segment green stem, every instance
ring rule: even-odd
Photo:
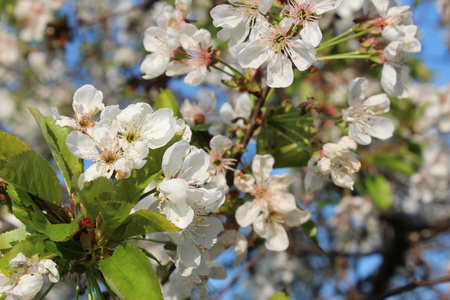
[[[39,299],[39,300],[43,300],[51,290],[53,288],[56,283],[52,283],[41,296]]]
[[[222,69],[214,65],[212,66],[211,67],[233,78],[235,76]]]
[[[353,35],[345,37],[341,39],[330,42],[329,42],[318,47],[315,49],[317,53],[318,52],[324,49],[346,41],[366,34],[369,32],[366,30],[364,30]]]
[[[220,57],[216,57],[217,60],[229,68],[236,74],[242,76],[240,77],[245,77],[245,75],[244,75],[239,71],[227,63],[221,58]]]
[[[296,131],[286,126],[283,126],[283,128],[289,132],[294,135],[298,138],[305,144],[309,144],[309,140],[302,135]]]
[[[79,274],[77,274],[76,289],[76,291],[75,300],[79,300],[80,286],[80,279],[81,275]]]
[[[129,238],[126,240],[142,240],[152,242],[163,244],[167,244],[169,242],[167,241],[157,240],[153,239],[145,238],[131,237],[133,238]]]
[[[103,276],[99,272],[97,269],[93,269],[94,274],[100,279],[107,290],[110,296],[110,297],[114,297],[115,294],[114,293],[110,288]]]
[[[353,26],[352,28],[351,28],[345,32],[327,41],[326,41],[319,46],[321,47],[327,45],[330,43],[340,39],[344,37],[353,32],[354,32]]]
[[[363,54],[361,55],[351,54],[345,55],[347,54],[337,54],[339,55],[334,55],[319,57],[317,59],[318,61],[327,60],[332,60],[349,59],[369,59],[370,57],[370,55]]]
[[[267,104],[270,100],[275,90],[274,88],[270,88],[270,89],[267,95],[265,100],[265,104]]]
[[[156,192],[157,190],[158,189],[154,188],[148,192],[143,194],[143,195],[140,196],[140,200],[141,200],[150,195]]]
[[[291,142],[295,144],[299,147],[305,150],[306,151],[308,151],[308,149],[307,149],[300,144],[302,143],[300,143],[289,136],[287,135],[283,132],[277,128],[275,127],[272,128],[272,129],[277,132],[277,133]]]
[[[102,293],[95,276],[92,270],[87,270],[86,275],[89,280],[89,285],[93,286],[94,289],[92,291],[95,297],[95,293],[96,294],[98,299],[103,300],[104,300],[103,294]]]

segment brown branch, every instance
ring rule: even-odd
[[[246,273],[262,256],[265,252],[265,247],[261,247],[258,251],[247,263],[239,272],[235,274],[228,284],[222,289],[216,298],[216,299],[220,299],[226,291],[238,281],[240,277]]]
[[[258,97],[255,107],[253,110],[251,120],[248,128],[244,136],[242,141],[239,145],[240,149],[239,150],[234,157],[236,160],[235,166],[237,167],[240,162],[243,154],[242,150],[246,148],[252,137],[255,131],[260,125],[261,110],[271,89],[269,86],[266,86]],[[228,172],[226,177],[228,186],[231,186],[233,182],[233,172]]]
[[[412,282],[404,286],[388,291],[385,292],[377,296],[372,297],[367,300],[379,300],[408,291],[412,290],[418,287],[422,287],[441,283],[448,282],[450,281],[450,274],[445,276],[433,279],[425,280],[416,282]]]

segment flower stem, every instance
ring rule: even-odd
[[[107,290],[110,296],[110,297],[114,297],[115,294],[114,293],[110,288],[109,286],[102,275],[102,274],[99,273],[97,269],[93,269],[94,274],[100,279]]]
[[[344,37],[343,38],[332,41],[330,41],[326,43],[321,45],[315,49],[316,51],[317,52],[318,52],[324,49],[346,41],[351,39],[354,38],[367,34],[368,32],[369,31],[366,30],[362,31],[350,36]]]
[[[319,46],[320,47],[327,45],[330,43],[340,39],[344,37],[353,32],[354,32],[354,31],[353,27],[349,29],[345,32],[337,36],[330,39],[331,40],[326,41]]]
[[[220,57],[216,57],[217,60],[229,68],[236,74],[242,76],[240,77],[244,77],[246,76],[239,71],[227,63],[221,58]]]
[[[235,76],[231,74],[224,70],[219,67],[215,66],[217,65],[212,65],[214,66],[210,66],[213,68],[233,78]]]
[[[320,57],[317,58],[318,61],[325,60],[331,60],[350,59],[369,59],[370,57],[370,55],[366,54],[354,54],[354,52],[348,52],[350,53],[339,54]]]
[[[80,287],[80,279],[81,275],[79,274],[77,274],[76,289],[76,291],[75,300],[78,300],[79,299]]]
[[[51,290],[54,286],[56,283],[52,283],[41,296],[39,299],[39,300],[43,300]]]

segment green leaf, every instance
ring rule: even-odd
[[[61,204],[62,198],[61,186],[55,172],[52,168],[49,163],[32,150],[29,150],[21,153],[9,159],[0,172],[0,176],[6,181],[34,195],[47,202],[59,205]]]
[[[18,242],[19,242],[23,240],[33,232],[26,226],[21,226],[21,227],[5,232],[1,234],[0,235],[0,250],[8,249]]]
[[[274,168],[287,167],[301,167],[306,165],[311,156],[311,148],[310,141],[317,131],[309,125],[306,125],[301,122],[291,122],[284,123],[276,122],[276,124],[270,122],[263,126],[261,131],[257,138],[257,154],[271,154],[275,160]]]
[[[52,252],[65,259],[72,260],[76,260],[86,255],[85,251],[81,245],[75,241],[73,240],[69,240],[65,242],[54,242],[49,240],[45,240],[44,243],[47,249]]]
[[[268,298],[268,300],[289,300],[290,298],[287,293],[283,291],[278,291],[280,292],[275,293],[272,297]]]
[[[125,244],[117,247],[111,257],[100,262],[100,269],[104,276],[108,284],[115,293],[122,299],[132,300],[135,299],[163,299],[160,286],[150,262],[144,253],[136,246],[129,244]]]
[[[157,149],[149,149],[149,153],[146,159],[145,165],[140,169],[136,169],[132,171],[132,174],[129,178],[121,180],[121,182],[133,181],[136,187],[138,187],[140,193],[155,179],[163,173],[161,168],[163,156],[166,150],[176,142],[180,141],[182,137],[182,133],[177,133],[166,145]]]
[[[103,193],[115,193],[115,186],[111,181],[104,177],[99,177],[93,181],[85,183],[83,189],[78,192],[79,199],[83,205],[87,212],[87,217],[93,221],[98,215],[100,211],[99,203],[98,199],[105,196],[99,196]]]
[[[316,237],[317,232],[317,228],[315,223],[311,219],[306,222],[302,224],[301,223],[301,227],[304,232],[307,236],[314,244],[317,247],[321,250],[323,251],[320,246]]]
[[[387,210],[391,206],[393,199],[392,189],[389,181],[381,175],[377,175],[372,177],[367,177],[364,181],[367,190],[370,196],[376,205],[383,211]]]
[[[149,233],[162,232],[170,232],[177,231],[181,230],[169,221],[163,216],[155,212],[146,210],[140,210],[128,216],[124,222],[110,235],[115,240],[121,240],[126,238]]]
[[[12,185],[8,185],[7,192],[11,199],[12,203],[13,214],[23,223],[32,229],[39,232],[46,234],[46,226],[50,224],[50,223],[46,217],[30,197],[27,192],[20,189],[16,188]]]
[[[51,150],[52,154],[56,161],[63,177],[66,185],[70,193],[72,192],[72,186],[71,182],[74,175],[83,172],[84,168],[83,160],[72,154],[69,150],[66,143],[67,135],[72,131],[67,128],[64,128],[56,125],[54,120],[49,117],[45,117],[37,110],[33,108],[29,108],[41,130],[44,137]]]
[[[63,242],[68,240],[77,232],[79,228],[79,224],[78,223],[82,216],[81,214],[70,223],[60,224],[48,224],[46,227],[46,232],[48,236],[52,241],[59,242]]]
[[[21,139],[14,135],[0,130],[0,170],[2,169],[8,160],[17,155],[23,152],[31,150],[30,146],[21,140]]]
[[[120,226],[129,215],[130,212],[134,205],[123,201],[112,200],[108,200],[108,197],[102,198],[108,194],[103,194],[96,198],[99,200],[99,207],[101,215],[103,222],[103,227],[107,236],[108,236],[119,226]]]
[[[156,110],[160,108],[169,108],[173,110],[174,114],[175,117],[182,118],[182,116],[179,110],[178,104],[171,90],[167,89],[161,89],[160,92],[159,96],[155,104],[155,108],[154,109]]]

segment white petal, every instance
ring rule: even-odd
[[[357,106],[360,102],[364,100],[369,86],[369,83],[367,79],[362,77],[358,77],[353,80],[349,83],[347,92],[348,96],[348,102],[350,106]]]
[[[270,172],[272,171],[274,163],[275,162],[273,157],[269,154],[264,154],[266,155],[255,155],[254,159],[252,163],[252,167],[253,175],[255,178],[257,186],[263,186],[264,182],[270,177]]]
[[[316,2],[315,7],[315,13],[320,15],[326,12],[337,8],[342,4],[343,0],[321,0],[317,1],[314,2]]]
[[[297,68],[301,71],[308,69],[316,59],[316,54],[314,49],[307,43],[301,40],[294,40],[289,46],[290,56],[293,62]]]
[[[80,158],[89,160],[94,161],[98,159],[99,155],[98,151],[97,151],[95,142],[88,136],[78,131],[72,131],[67,137],[66,143],[68,148],[71,153]]]
[[[20,277],[19,281],[17,285],[10,293],[13,295],[25,300],[33,299],[42,287],[43,283],[43,278],[40,274],[36,273],[32,273],[30,274],[26,274]]]
[[[90,85],[84,85],[76,91],[73,97],[73,108],[76,115],[81,116],[92,116],[98,111],[104,109],[104,104],[102,103],[103,97],[102,92],[97,90],[94,86]]]
[[[372,129],[370,134],[374,137],[384,140],[389,138],[393,135],[394,127],[393,121],[385,117],[378,116],[373,118],[368,122]]]
[[[269,59],[269,63],[267,69],[267,85],[273,88],[281,88],[290,86],[292,84],[294,76],[293,73],[292,64],[290,60],[281,53],[277,55],[273,56]]]
[[[169,53],[163,54],[157,53],[153,53],[146,56],[140,67],[140,71],[145,74],[143,77],[145,79],[152,79],[157,77],[163,74],[166,70],[169,63],[170,59]]]
[[[236,210],[236,215],[235,217],[238,224],[243,227],[246,227],[252,224],[256,219],[261,211],[260,201],[256,200],[252,201],[250,201],[245,203]]]
[[[316,47],[320,44],[322,37],[322,33],[317,22],[311,21],[313,22],[307,22],[304,26],[302,30],[301,29],[300,34],[303,40],[309,43],[314,47]]]
[[[241,67],[246,68],[258,68],[268,59],[269,51],[267,51],[259,40],[257,40],[248,44],[239,52],[237,57],[239,63]]]
[[[189,143],[185,141],[180,141],[175,143],[164,152],[162,163],[162,167],[164,174],[166,178],[173,178],[176,174],[182,167],[184,157],[190,147]]]
[[[210,147],[214,152],[219,153],[223,153],[227,150],[231,148],[232,144],[232,141],[228,138],[224,136],[220,135],[217,135],[212,138],[210,142]]]

